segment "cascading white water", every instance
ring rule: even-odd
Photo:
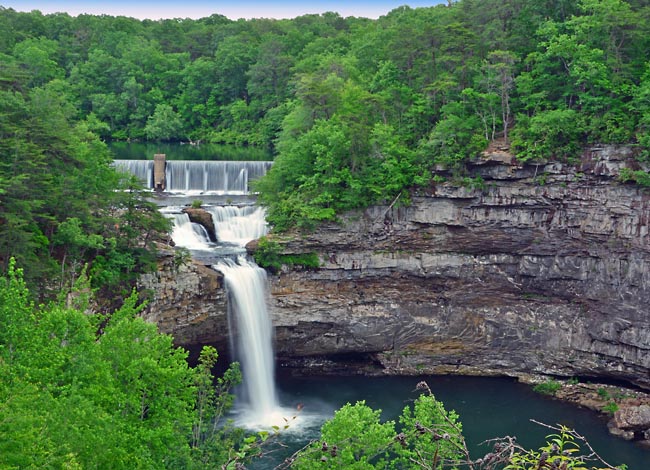
[[[166,160],[166,191],[174,193],[195,194],[207,194],[241,195],[250,193],[249,182],[266,174],[271,165],[272,161],[201,161],[179,160]],[[141,180],[146,187],[153,188],[153,160],[114,160],[114,166],[123,171],[132,173]]]
[[[243,246],[250,241],[266,235],[267,231],[267,224],[265,218],[265,212],[263,208],[255,206],[210,206],[205,208],[212,216],[218,241],[237,244]]]
[[[176,246],[183,247],[192,250],[207,250],[211,249],[209,236],[205,228],[201,225],[190,221],[188,214],[184,213],[175,213],[167,215],[174,220],[173,230],[171,236]]]
[[[225,284],[229,299],[229,322],[233,337],[234,358],[241,363],[243,377],[242,392],[238,397],[238,406],[235,420],[237,425],[251,429],[269,429],[273,426],[283,427],[288,424],[295,427],[299,422],[295,416],[295,410],[279,407],[274,375],[273,330],[266,306],[266,292],[267,280],[265,271],[246,258],[244,246],[248,241],[261,237],[267,233],[264,209],[256,206],[232,206],[204,206],[212,215],[218,242],[236,246],[237,259],[223,258],[213,267],[224,275]],[[188,215],[181,212],[182,207],[170,207],[162,212],[174,220],[173,239],[177,246],[182,246],[191,250],[202,250],[219,249],[215,244],[210,244],[208,236],[203,226],[191,222]]]
[[[248,194],[250,181],[263,176],[270,167],[273,162],[261,161],[177,161],[169,160],[166,164],[166,174],[167,190],[171,192],[195,193],[238,194]]]
[[[245,394],[243,398],[246,404],[241,421],[249,427],[263,427],[277,424],[279,408],[274,379],[274,357],[272,345],[272,327],[266,307],[266,272],[240,255],[236,262],[227,258],[214,267],[223,273],[229,296],[229,314],[236,333],[236,356],[241,362]]]

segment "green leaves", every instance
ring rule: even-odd
[[[158,334],[155,326],[135,317],[140,308],[135,293],[103,325],[103,333],[97,338],[97,321],[87,313],[57,305],[34,307],[20,270],[11,261],[8,278],[0,278],[0,432],[0,468],[63,468],[168,469],[217,467],[227,462],[230,449],[240,440],[241,434],[219,422],[232,403],[232,396],[227,392],[240,378],[237,367],[232,368],[215,383],[210,371],[218,357],[214,348],[206,348],[196,369],[187,365],[187,352],[174,347],[170,336]]]
[[[147,119],[147,123],[143,131],[149,140],[179,140],[182,138],[183,124],[179,115],[174,111],[172,107],[166,104],[158,104],[155,109],[154,114]]]
[[[395,434],[394,423],[391,421],[384,423],[379,422],[380,410],[373,410],[362,401],[353,405],[347,404],[336,412],[334,418],[324,424],[321,430],[321,438],[300,453],[292,467],[298,470],[327,469],[345,469],[366,470],[381,468],[387,468],[386,457]]]
[[[291,467],[299,470],[348,468],[364,470],[379,469],[426,469],[437,470],[460,464],[462,460],[469,458],[462,434],[462,427],[455,413],[446,411],[442,403],[438,402],[430,392],[417,398],[412,408],[406,407],[399,419],[399,427],[392,421],[380,422],[381,410],[373,410],[362,401],[344,406],[336,412],[334,417],[322,426],[320,439],[298,453],[296,460]]]
[[[523,116],[520,117],[520,121],[513,135],[512,145],[519,159],[523,161],[551,159],[574,160],[579,157],[580,141],[582,127],[579,113],[570,109],[557,109],[555,110],[541,111],[529,119]]]

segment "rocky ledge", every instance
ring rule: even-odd
[[[138,286],[138,291],[148,301],[141,315],[144,319],[157,324],[162,332],[173,336],[176,344],[192,348],[204,345],[215,345],[219,352],[228,352],[228,343],[227,295],[225,291],[221,274],[197,261],[183,258],[182,253],[167,249],[161,249],[158,261],[158,271],[141,276]]]
[[[400,374],[444,373],[518,376],[531,373],[553,376],[621,380],[650,390],[650,256],[649,250],[650,194],[638,186],[619,183],[615,175],[628,157],[623,149],[610,147],[590,150],[579,167],[556,164],[522,165],[485,158],[471,167],[473,188],[441,182],[413,199],[406,207],[372,207],[365,211],[346,214],[339,223],[325,225],[316,232],[279,240],[287,253],[315,252],[322,258],[320,270],[287,270],[271,277],[270,309],[276,329],[277,356],[288,364],[362,355],[379,373]]]

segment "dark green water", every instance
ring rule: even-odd
[[[195,145],[175,143],[139,142],[109,142],[108,146],[115,156],[115,159],[126,160],[153,160],[153,156],[158,153],[165,154],[168,160],[217,160],[240,161],[272,161],[272,156],[268,150],[251,147],[243,147],[214,144],[207,144]]]
[[[300,429],[286,435],[284,439],[289,448],[274,452],[251,468],[258,469],[272,469],[287,456],[317,436],[322,420],[333,416],[334,411],[345,404],[362,400],[375,409],[381,409],[383,419],[396,419],[401,413],[402,409],[420,395],[415,389],[418,382],[424,380],[428,383],[437,399],[443,401],[448,410],[454,409],[460,416],[467,442],[474,458],[479,457],[490,451],[490,446],[480,444],[494,437],[516,436],[519,443],[528,448],[538,448],[545,443],[545,438],[551,431],[530,421],[532,419],[551,425],[562,424],[572,428],[585,437],[596,451],[612,465],[628,464],[629,470],[650,470],[650,450],[610,435],[606,428],[606,423],[594,413],[546,397],[533,392],[529,386],[508,379],[461,377],[317,377],[295,378],[281,375],[278,380],[281,405],[291,408],[303,404],[303,412],[312,422],[308,424],[302,424]]]

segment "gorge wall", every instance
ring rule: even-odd
[[[650,255],[649,250],[650,194],[635,185],[618,183],[615,177],[629,155],[622,149],[606,147],[586,151],[581,165],[570,167],[559,164],[515,165],[507,154],[493,154],[469,168],[480,188],[459,187],[443,182],[419,193],[407,207],[376,207],[344,215],[339,223],[322,225],[316,232],[277,238],[286,253],[319,253],[322,267],[315,270],[285,270],[270,277],[269,310],[276,330],[276,354],[283,365],[323,370],[344,369],[352,363],[365,373],[417,374],[444,373],[518,376],[533,374],[619,379],[650,389]],[[178,282],[159,274],[143,282],[143,287],[158,292],[145,313],[181,344],[227,344],[225,298],[219,276],[192,265]]]
[[[142,275],[137,289],[148,301],[141,315],[146,320],[157,324],[162,332],[173,336],[176,344],[192,348],[204,345],[215,345],[220,353],[228,350],[228,335],[227,297],[221,274],[198,262],[187,260],[181,263],[172,250],[161,250],[157,272]]]

